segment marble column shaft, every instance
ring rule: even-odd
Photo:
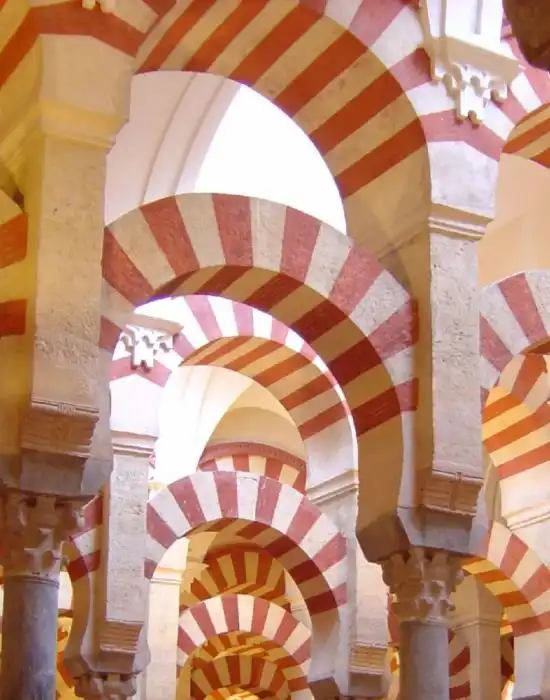
[[[392,608],[400,624],[400,700],[449,700],[449,647],[447,614],[453,608],[449,598],[461,577],[459,562],[444,552],[433,552],[420,548],[415,548],[404,554],[397,554],[383,563],[384,580],[389,586],[393,597]]]
[[[62,542],[78,526],[79,518],[72,504],[58,502],[54,496],[30,495],[12,490],[2,499],[0,509],[2,524],[2,564],[4,568],[4,591],[2,629],[2,650],[1,697],[11,700],[52,700],[55,696],[55,677],[56,673],[58,594]]]

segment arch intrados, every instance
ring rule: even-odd
[[[368,187],[396,165],[394,151],[398,148],[405,171],[426,187],[404,188],[401,179],[395,184],[399,189],[395,210],[416,212],[429,201],[428,155],[424,130],[406,90],[429,81],[429,74],[418,70],[417,56],[405,56],[398,50],[377,53],[376,40],[401,12],[411,13],[405,20],[412,31],[418,30],[418,21],[411,10],[396,0],[385,0],[383,9],[377,10],[375,18],[360,5],[353,20],[345,3],[330,3],[322,10],[308,0],[297,2],[280,0],[271,3],[261,21],[254,17],[264,9],[263,3],[248,3],[235,9],[228,4],[226,13],[222,2],[217,3],[215,17],[210,18],[208,6],[191,3],[167,21],[156,26],[138,53],[136,64],[138,73],[162,70],[180,70],[215,73],[249,86],[273,102],[297,123],[310,138],[326,161],[344,201],[348,230],[351,235],[376,238],[366,227],[369,204],[376,210],[379,187]],[[355,161],[327,158],[362,129],[367,133],[357,144]],[[296,44],[311,30],[315,31],[316,43],[309,42],[308,63],[292,78],[301,64],[296,55]],[[385,236],[378,216],[372,215],[369,228],[378,228],[378,238]],[[240,42],[224,54],[225,49],[242,30],[249,40]],[[330,91],[331,99],[315,104],[315,99],[324,89]],[[195,24],[201,25],[200,40],[191,38]],[[389,155],[377,158],[382,143],[388,145]],[[250,23],[254,24],[253,44],[246,33]],[[352,92],[338,89],[343,83],[353,87]],[[350,26],[346,27],[338,20],[342,17],[349,18]],[[369,128],[370,120],[378,120],[378,129]],[[422,152],[422,161],[406,157]],[[279,50],[266,49],[276,42]],[[224,33],[219,33],[220,21],[224,23]],[[377,119],[382,113],[392,118]]]
[[[218,470],[218,460],[232,459],[234,471],[257,473],[251,470],[251,463],[249,458],[259,457],[265,460],[265,476],[279,480],[305,494],[307,475],[306,461],[285,450],[261,443],[247,441],[213,444],[206,447],[199,461],[197,471]],[[293,479],[284,480],[282,476],[283,470],[290,468],[294,475]]]
[[[236,336],[214,340],[192,353],[182,362],[182,366],[214,366],[241,373],[252,379],[271,392],[292,417],[305,445],[307,452],[307,441],[323,430],[340,421],[348,422],[349,408],[336,390],[331,378],[316,365],[304,354],[276,341],[258,338],[253,336]],[[327,408],[311,412],[306,410],[306,417],[300,416],[307,404],[324,396],[331,397],[326,400]],[[353,445],[355,438],[350,427],[348,433],[348,443]]]
[[[236,686],[252,692],[259,691],[267,691],[281,700],[286,700],[290,693],[287,675],[281,670],[277,664],[259,656],[250,656],[245,659],[238,653],[225,656],[217,657],[211,661],[192,668],[190,672],[192,697],[202,700],[212,693],[228,685],[225,679],[231,680],[230,686]]]
[[[550,338],[550,307],[548,303],[550,284],[550,270],[530,270],[521,272],[495,282],[483,288],[480,299],[481,388],[484,399],[492,388],[498,383],[500,375],[517,355],[541,351],[541,345],[548,342]]]
[[[322,512],[294,489],[266,477],[256,476],[252,479],[235,472],[197,472],[174,483],[157,493],[149,502],[147,508],[147,545],[145,567],[145,575],[150,578],[167,550],[177,539],[201,532],[216,532],[226,527],[230,521],[239,525],[231,531],[261,546],[278,559],[299,587],[303,587],[305,601],[312,617],[318,613],[336,609],[347,600],[346,563],[347,552],[345,538]],[[320,594],[313,596],[309,594],[307,583],[313,579],[318,583]],[[321,548],[314,534],[319,526],[323,528],[325,544]],[[295,515],[289,524],[288,513],[291,507],[295,507]],[[247,499],[238,499],[239,488],[248,495]],[[275,531],[279,535],[275,540],[271,534]]]
[[[238,594],[228,594],[204,601],[183,613],[180,617],[178,636],[178,666],[183,667],[192,653],[198,648],[203,647],[211,638],[233,632],[242,632],[248,628],[249,632],[263,637],[281,647],[299,668],[306,677],[311,657],[311,632],[289,613],[280,609],[267,601]],[[226,611],[231,605],[231,615],[229,619],[226,614],[222,619],[216,614],[220,601]],[[280,621],[275,630],[273,624],[267,624],[270,613]],[[263,609],[265,616],[249,615],[251,606],[253,611]],[[186,633],[186,629],[194,629],[193,638]],[[198,618],[203,622],[202,626],[197,623]]]
[[[208,566],[190,585],[189,590],[180,594],[180,613],[197,603],[224,593],[236,593],[246,584],[247,595],[257,595],[283,607],[287,604],[285,596],[285,571],[280,562],[261,549],[255,551],[236,545],[227,545],[213,550],[209,550],[204,557],[204,562]],[[225,577],[229,560],[231,565],[230,581]]]

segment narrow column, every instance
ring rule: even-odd
[[[384,579],[393,595],[392,608],[399,622],[400,638],[400,700],[449,700],[449,663],[447,614],[452,607],[449,597],[462,576],[458,559],[452,558],[445,552],[433,552],[420,548],[415,548],[404,554],[397,554],[383,563]]]
[[[4,593],[2,627],[2,654],[1,697],[11,700],[52,700],[55,696],[58,596],[62,542],[78,525],[78,516],[72,503],[60,503],[54,496],[28,495],[15,491],[7,494],[1,506],[2,524],[2,564],[4,568]]]

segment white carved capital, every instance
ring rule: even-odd
[[[0,503],[0,517],[2,536],[2,562],[5,576],[23,575],[45,579],[56,580],[61,566],[61,548],[64,541],[82,525],[83,519],[81,510],[82,504],[61,501],[53,495],[30,495],[17,492],[9,492]]]
[[[162,351],[169,352],[173,346],[173,336],[168,333],[154,329],[138,326],[130,325],[125,328],[120,337],[120,341],[131,355],[131,362],[133,369],[142,366],[147,369],[152,369],[157,355]]]
[[[426,49],[431,59],[433,80],[443,82],[450,97],[455,101],[457,114],[460,119],[470,118],[475,124],[483,121],[486,106],[490,100],[501,102],[506,99],[509,86],[522,70],[520,63],[512,53],[507,44],[500,39],[503,19],[502,0],[420,0],[419,9]]]
[[[450,600],[450,596],[464,576],[458,558],[441,551],[434,552],[421,548],[414,548],[405,554],[396,554],[382,564],[384,582],[389,586],[393,598],[392,610],[400,621],[442,622],[447,619],[447,615],[454,607]]]
[[[135,676],[131,675],[126,676],[116,673],[104,673],[90,672],[76,679],[74,691],[77,697],[83,698],[86,700],[125,700],[136,695],[137,689]]]

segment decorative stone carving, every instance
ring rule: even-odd
[[[106,619],[102,622],[99,637],[99,643],[100,655],[113,655],[134,656],[138,653],[139,640],[143,624],[138,622],[130,622]]]
[[[76,695],[87,700],[123,700],[136,695],[137,689],[135,676],[131,675],[124,675],[116,673],[106,673],[90,672],[76,679],[74,690]]]
[[[502,0],[420,0],[419,9],[426,49],[431,59],[433,79],[444,83],[450,97],[455,101],[458,119],[470,118],[475,124],[483,121],[486,106],[491,99],[501,102],[506,99],[509,86],[521,71],[521,65],[501,38],[501,32],[503,17]]]
[[[82,526],[83,520],[81,505],[62,501],[52,495],[31,495],[18,492],[9,492],[4,499],[0,501],[0,519],[2,523],[2,564],[4,568],[4,576],[23,575],[56,581],[59,574],[62,559],[61,546],[70,534]]]
[[[162,349],[166,352],[170,351],[173,346],[173,336],[168,333],[154,329],[137,326],[127,326],[120,337],[120,341],[131,354],[131,362],[133,369],[142,366],[149,370],[153,368],[156,356]]]
[[[393,596],[392,610],[401,622],[406,621],[441,622],[446,620],[448,614],[454,607],[450,600],[451,594],[464,576],[458,559],[442,551],[432,552],[422,548],[414,548],[404,554],[396,554],[382,564],[384,582],[388,585]]]
[[[479,493],[483,485],[483,478],[470,476],[459,473],[450,473],[436,470],[432,470],[427,475],[420,492],[420,504],[430,510],[471,517],[475,516]]]
[[[82,7],[85,9],[92,10],[98,5],[104,13],[114,13],[116,6],[116,0],[82,0]]]
[[[383,675],[385,673],[386,663],[387,647],[382,645],[360,643],[356,643],[352,649],[350,672],[354,674]]]
[[[22,424],[21,448],[46,453],[61,454],[86,459],[90,456],[91,445],[94,430],[100,414],[97,409],[91,407],[50,401],[46,399],[33,398],[31,405],[24,416]]]

